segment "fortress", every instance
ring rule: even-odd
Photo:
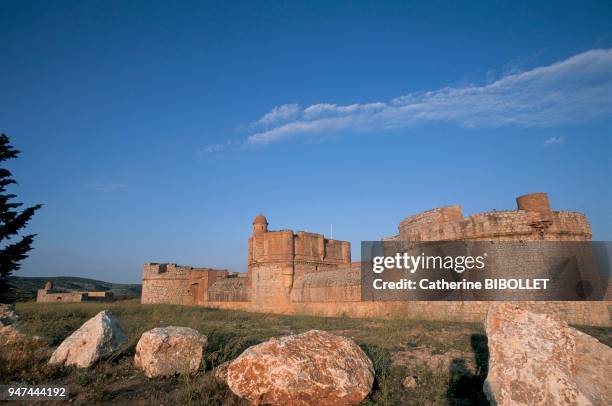
[[[464,218],[460,206],[451,206],[432,210],[406,218],[399,224],[399,234],[391,238],[408,241],[452,241],[461,240],[484,241],[490,240],[497,241],[539,240],[556,241],[587,241],[591,239],[591,229],[586,216],[580,213],[564,211],[552,211],[546,193],[534,193],[517,197],[517,210],[511,211],[495,211],[477,214]]]
[[[462,302],[428,301],[363,301],[361,295],[361,264],[351,262],[350,242],[330,239],[320,234],[288,230],[270,231],[267,219],[259,214],[253,221],[252,235],[248,241],[248,271],[246,275],[223,270],[166,264],[146,263],[143,270],[142,304],[165,303],[290,314],[305,314],[325,316],[336,316],[429,319],[455,321],[481,321],[487,310],[487,302],[468,301]],[[580,213],[552,210],[545,192],[517,197],[517,211],[495,211],[464,217],[459,206],[439,208],[409,217],[400,222],[397,235],[383,240],[416,241],[534,241],[587,241],[591,239],[591,230],[587,217]],[[574,324],[611,326],[608,306],[610,302],[577,302],[529,302],[529,306],[540,312],[552,313]]]
[[[114,298],[112,292],[102,291],[67,291],[58,289],[54,289],[52,281],[47,281],[42,289],[38,289],[37,294],[36,301],[40,303],[55,303],[59,302],[66,303],[80,302],[99,301],[112,301]]]

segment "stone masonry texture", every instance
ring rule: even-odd
[[[361,263],[351,263],[350,242],[326,238],[320,234],[289,230],[269,231],[267,218],[259,214],[253,221],[253,232],[248,241],[248,271],[246,275],[233,273],[223,270],[166,264],[148,263],[143,266],[142,304],[167,303],[186,305],[203,305],[208,307],[289,314],[304,314],[326,316],[374,317],[481,322],[491,302],[396,301],[376,302],[361,301]],[[460,206],[442,207],[411,216],[400,222],[397,235],[384,240],[436,241],[590,241],[591,229],[586,216],[580,213],[552,210],[546,193],[534,193],[517,197],[517,211],[493,211],[464,217]],[[535,311],[557,316],[572,324],[610,326],[610,301],[597,302],[521,302]]]

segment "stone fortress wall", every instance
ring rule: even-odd
[[[102,291],[67,291],[54,289],[52,281],[47,281],[43,289],[38,289],[37,294],[36,301],[40,303],[68,303],[94,301],[112,301],[114,298],[112,292]]]
[[[291,293],[296,282],[308,275],[329,271],[333,271],[351,264],[350,251],[350,243],[326,238],[321,234],[302,232],[295,233],[291,230],[273,231],[268,231],[268,223],[264,215],[258,215],[253,222],[253,234],[248,243],[248,271],[247,276],[250,301],[254,303],[260,310],[273,310],[286,309],[291,312]]]
[[[238,301],[247,299],[239,294],[231,294],[231,281],[237,279],[236,275],[224,270],[208,268],[197,268],[173,264],[146,263],[143,268],[143,278],[141,302],[146,304],[163,303],[186,305],[193,305],[202,304],[208,301],[209,291],[213,291],[210,295],[216,299],[223,297],[228,301]]]
[[[361,263],[351,263],[349,242],[329,239],[320,234],[287,230],[269,231],[266,217],[259,215],[253,220],[253,233],[248,242],[248,275],[231,275],[227,271],[204,268],[181,267],[174,264],[145,264],[143,271],[143,290],[142,303],[169,303],[290,314],[304,314],[324,316],[375,317],[480,322],[486,313],[489,302],[392,301],[376,302],[361,300]],[[406,218],[398,225],[399,234],[386,240],[433,241],[478,240],[505,241],[587,241],[591,239],[591,229],[586,217],[579,213],[551,210],[546,193],[536,193],[517,198],[517,211],[496,211],[464,217],[459,206],[440,208]],[[574,324],[611,326],[609,309],[610,302],[527,302],[537,311],[554,314]]]
[[[517,210],[511,211],[495,211],[477,214],[464,218],[461,207],[456,205],[432,210],[406,218],[399,225],[399,235],[393,238],[408,241],[443,241],[466,240],[492,240],[496,241],[513,240],[583,241],[591,240],[591,230],[586,216],[580,213],[564,211],[552,211],[546,193],[536,193],[517,197]]]

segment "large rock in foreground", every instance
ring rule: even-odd
[[[506,303],[491,306],[487,315],[485,324],[490,356],[488,375],[483,388],[488,399],[494,405],[574,405],[579,404],[608,405],[612,398],[612,349],[590,336],[569,327],[567,323],[547,315],[532,313],[516,304]]]
[[[77,330],[64,340],[60,345],[53,353],[48,364],[56,364],[73,365],[84,368],[90,367],[94,363],[102,357],[120,349],[123,344],[127,342],[127,338],[118,321],[110,311],[104,310],[86,322]]]
[[[167,326],[153,329],[143,333],[136,347],[135,362],[136,367],[143,370],[144,374],[148,377],[171,376],[177,374],[196,374],[201,362],[203,349],[208,340],[196,330],[186,327]]]
[[[370,393],[374,379],[374,372],[372,362],[361,349],[352,340],[322,331],[312,330],[302,334],[293,335],[271,340],[249,348],[227,366],[223,374],[229,387],[235,394],[256,404],[289,405],[350,405],[359,403]]]

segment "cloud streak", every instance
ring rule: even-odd
[[[547,146],[564,144],[566,140],[566,137],[562,136],[560,137],[550,137],[544,141],[544,145]]]
[[[246,140],[247,144],[266,144],[285,140],[297,136],[318,136],[340,131],[349,132],[375,132],[413,127],[424,123],[449,123],[465,127],[499,127],[503,126],[546,127],[591,120],[597,117],[612,114],[612,49],[586,51],[559,62],[518,73],[509,74],[488,84],[457,87],[446,87],[436,90],[410,93],[388,101],[346,105],[323,103],[302,107],[297,104],[287,104],[276,107],[250,126],[254,131]]]

